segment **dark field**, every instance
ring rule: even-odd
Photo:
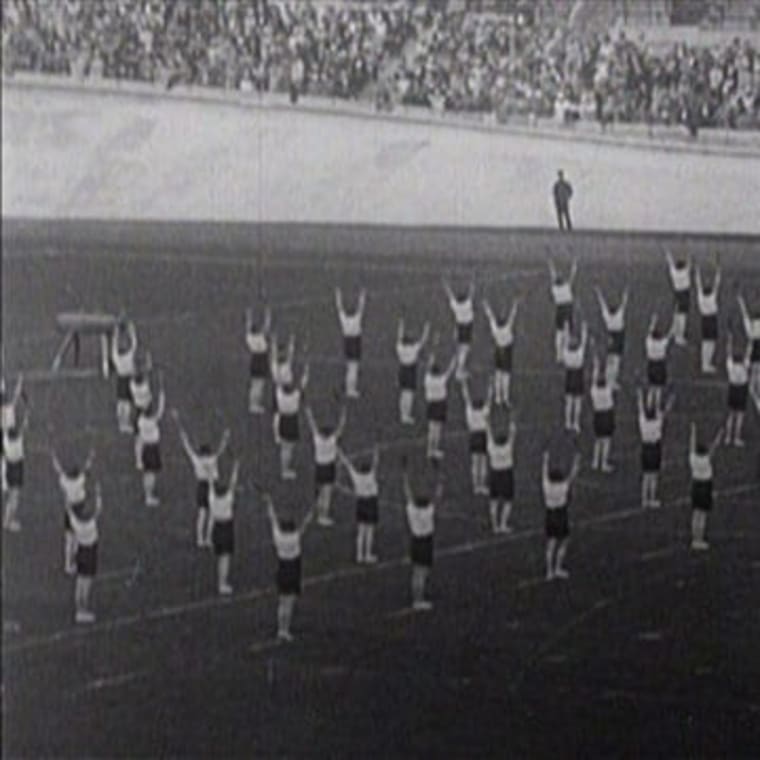
[[[3,229],[3,342],[6,379],[26,370],[31,413],[20,534],[3,536],[3,743],[6,756],[443,756],[759,756],[760,742],[760,420],[753,409],[745,420],[745,450],[720,449],[715,460],[717,502],[708,527],[711,552],[693,556],[688,549],[688,424],[693,419],[710,436],[725,419],[725,371],[710,379],[699,376],[696,307],[692,306],[689,347],[671,349],[670,370],[677,402],[666,426],[660,512],[639,510],[639,453],[634,394],[641,373],[645,327],[652,310],[669,321],[672,305],[660,237],[580,234],[571,239],[580,266],[576,294],[598,344],[605,334],[592,289],[597,284],[615,301],[627,283],[631,294],[612,476],[591,472],[590,402],[584,402],[583,469],[573,495],[569,582],[543,582],[543,509],[540,497],[540,456],[549,441],[561,445],[563,376],[553,362],[553,321],[546,266],[547,248],[566,267],[572,254],[554,233],[311,227],[23,223]],[[408,452],[419,480],[424,477],[422,403],[417,399],[415,430],[397,424],[395,330],[400,313],[416,333],[429,318],[448,356],[453,346],[452,323],[439,277],[464,284],[470,274],[495,306],[525,295],[517,323],[513,398],[517,411],[515,534],[495,539],[487,530],[487,504],[470,493],[462,404],[452,382],[445,449],[444,502],[438,514],[432,613],[407,615],[409,571],[398,459]],[[343,447],[351,453],[382,442],[380,565],[366,569],[353,565],[354,499],[337,494],[335,528],[309,530],[304,551],[305,590],[296,613],[294,644],[274,644],[274,559],[266,518],[250,480],[264,482],[280,505],[307,510],[312,494],[311,444],[304,436],[297,454],[299,478],[294,484],[279,484],[269,415],[252,419],[246,412],[247,354],[243,338],[243,311],[264,297],[272,304],[277,335],[298,337],[299,367],[307,350],[313,377],[308,394],[318,419],[335,419],[342,385],[341,341],[332,293],[338,283],[351,300],[361,284],[368,288],[361,400],[351,402]],[[136,319],[140,340],[165,373],[168,406],[179,408],[195,444],[231,426],[233,454],[242,459],[242,487],[238,497],[232,598],[216,598],[213,556],[194,547],[194,482],[170,417],[163,418],[161,508],[146,511],[129,439],[116,431],[112,384],[96,377],[45,376],[60,338],[53,329],[56,312],[80,308],[116,311],[123,306]],[[87,629],[73,625],[72,581],[62,573],[62,507],[48,453],[53,444],[65,462],[82,460],[92,444],[105,499],[95,597],[98,622]],[[671,238],[665,242],[711,268],[717,252],[722,266],[720,368],[729,325],[740,335],[736,290],[740,286],[754,312],[760,312],[760,241]],[[472,387],[483,388],[491,354],[487,323],[477,303]],[[85,344],[83,362],[95,367],[95,346]]]

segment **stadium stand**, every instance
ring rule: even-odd
[[[623,22],[656,24],[663,20],[751,29],[756,20],[752,5],[708,2],[692,4],[690,12],[674,0],[618,0],[608,3],[507,0],[498,4],[485,0],[420,3],[404,0],[390,3],[272,0],[60,0],[6,0],[3,5],[3,69],[6,77],[16,71],[36,71],[86,78],[114,78],[154,82],[169,89],[179,83],[251,91],[289,91],[294,102],[304,93],[350,99],[374,99],[378,108],[391,109],[397,104],[425,106],[437,111],[471,111],[492,114],[500,121],[549,117],[563,123],[594,118],[604,126],[613,122],[686,124],[693,133],[703,127],[760,129],[760,63],[754,43],[737,36],[709,46],[685,42],[655,45],[626,33]]]

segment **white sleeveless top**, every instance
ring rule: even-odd
[[[6,430],[15,427],[16,423],[16,412],[15,405],[11,403],[2,404],[1,419],[2,430]]]
[[[288,360],[282,361],[275,359],[272,366],[272,378],[274,383],[276,386],[290,384],[293,382],[293,371],[292,362]]]
[[[70,478],[64,474],[59,477],[59,484],[63,492],[65,503],[67,507],[84,501],[86,497],[86,479],[83,473],[74,478]]]
[[[700,455],[692,452],[689,456],[689,463],[692,479],[700,481],[707,481],[711,480],[713,474],[711,460],[708,455]]]
[[[217,480],[219,476],[218,469],[218,464],[217,457],[213,455],[197,455],[192,457],[191,461],[195,477],[199,481],[203,481],[211,483]]]
[[[486,407],[477,407],[467,406],[465,410],[466,422],[467,428],[469,432],[479,432],[487,430],[488,411]]]
[[[123,353],[118,351],[118,349],[113,352],[112,360],[117,376],[122,377],[131,377],[135,372],[135,349],[133,348]]]
[[[654,418],[650,418],[645,415],[640,415],[638,420],[641,438],[644,443],[656,443],[660,441],[662,436],[663,423],[663,419],[660,415]]]
[[[342,332],[345,337],[355,337],[361,335],[362,325],[362,313],[358,311],[352,314],[339,313],[339,317],[341,325]]]
[[[69,510],[69,519],[78,545],[83,546],[92,546],[97,542],[98,538],[97,522],[94,517],[84,520],[79,519]]]
[[[357,497],[364,498],[374,497],[378,495],[378,485],[376,473],[373,471],[368,473],[364,472],[354,471],[352,475],[353,486]]]
[[[22,461],[24,457],[24,453],[23,436],[20,435],[14,439],[7,435],[7,431],[3,430],[3,447],[4,457],[8,463],[14,463]]]
[[[690,286],[690,270],[688,266],[684,268],[678,268],[672,267],[670,270],[673,286],[675,290],[680,291],[688,290]]]
[[[158,421],[155,417],[151,416],[141,415],[138,419],[138,434],[140,441],[144,444],[157,444],[160,440],[160,429]]]
[[[614,405],[613,391],[611,386],[607,384],[601,387],[593,384],[590,391],[593,409],[596,411],[606,411],[612,409]]]
[[[463,301],[456,299],[451,299],[450,303],[455,319],[458,324],[468,324],[472,322],[474,318],[473,306],[471,298],[468,298]]]
[[[337,455],[337,438],[335,434],[325,437],[317,432],[314,433],[313,439],[315,451],[315,460],[317,464],[327,465],[335,462]]]
[[[446,399],[447,395],[447,379],[446,375],[435,374],[427,372],[424,378],[424,383],[425,399],[428,401],[441,401]]]
[[[546,508],[550,510],[562,508],[567,505],[569,490],[569,481],[554,482],[547,479],[543,483],[543,489]]]
[[[552,284],[551,287],[552,298],[557,306],[564,305],[572,303],[573,298],[572,295],[572,290],[569,282],[563,282],[558,284]]]
[[[403,342],[399,342],[396,346],[396,351],[399,362],[403,365],[413,365],[417,362],[420,351],[420,347],[417,343],[412,344]]]
[[[706,316],[716,315],[718,311],[718,294],[715,289],[711,293],[707,294],[700,290],[697,294],[698,298],[698,307],[701,315]]]
[[[624,328],[624,310],[620,307],[618,310],[609,312],[603,312],[603,316],[605,323],[606,329],[611,332],[621,332]]]
[[[749,380],[749,374],[747,366],[744,361],[735,362],[732,357],[728,357],[727,362],[727,371],[729,383],[732,385],[739,386],[746,385]]]
[[[233,512],[234,494],[230,488],[221,496],[217,495],[216,491],[212,487],[209,494],[209,507],[211,518],[216,521],[230,521],[233,517]]]
[[[149,382],[147,381],[139,382],[132,381],[130,384],[130,388],[133,401],[134,404],[137,409],[146,409],[150,404],[152,400],[152,394]]]
[[[659,361],[665,359],[668,346],[668,337],[658,338],[648,335],[645,342],[647,359],[651,361]]]
[[[431,536],[434,532],[434,508],[432,503],[424,507],[419,507],[413,502],[408,502],[406,506],[407,516],[411,532],[414,537],[421,538]]]
[[[512,445],[508,442],[501,445],[496,444],[493,440],[489,440],[487,446],[489,462],[490,467],[495,470],[507,470],[513,468],[513,454]]]
[[[563,355],[564,362],[566,369],[572,370],[575,369],[579,369],[583,366],[584,360],[584,348],[580,346],[574,349],[567,347],[564,348]]]
[[[276,395],[277,409],[281,415],[293,415],[299,413],[301,392],[296,388],[288,393],[282,386],[277,386],[276,391]]]
[[[251,353],[258,354],[267,353],[268,349],[268,341],[265,333],[259,332],[249,332],[246,333],[246,345]]]
[[[292,560],[298,558],[301,553],[301,545],[300,534],[298,531],[286,532],[281,531],[277,526],[273,526],[273,539],[277,556],[281,560]]]
[[[501,348],[506,348],[512,344],[514,340],[514,336],[512,327],[509,323],[502,325],[492,323],[491,328],[493,338],[497,346]]]

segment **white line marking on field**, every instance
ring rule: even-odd
[[[637,637],[639,641],[648,642],[657,642],[663,640],[664,636],[663,631],[656,630],[658,631],[646,631],[639,633]]]
[[[672,555],[681,548],[679,544],[670,546],[642,553],[640,556],[641,562],[647,562],[655,559]]]
[[[113,688],[125,685],[148,675],[150,671],[146,670],[141,670],[128,673],[111,676],[107,676],[89,681],[82,687],[69,693],[76,694],[97,691],[108,688]]]
[[[248,653],[256,654],[280,647],[283,644],[276,639],[271,638],[263,641],[254,642],[247,647]]]

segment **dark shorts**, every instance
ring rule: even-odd
[[[562,508],[546,509],[545,526],[546,538],[559,539],[564,539],[568,537],[570,533],[567,507],[560,507]]]
[[[370,497],[358,497],[356,501],[356,522],[363,524],[376,525],[379,521],[379,517],[378,496]]]
[[[24,478],[24,464],[23,460],[15,462],[8,462],[6,459],[6,483],[9,488],[20,488],[23,486]]]
[[[315,483],[317,487],[324,485],[331,485],[335,483],[336,477],[336,467],[335,462],[324,464],[317,463],[315,467]]]
[[[643,473],[659,473],[661,466],[661,442],[654,443],[648,442],[643,442],[641,452],[641,465]]]
[[[572,327],[573,321],[573,307],[572,303],[564,303],[556,306],[555,317],[555,326],[556,330],[560,331],[564,329],[567,324]]]
[[[664,387],[667,382],[667,372],[666,363],[664,359],[660,360],[648,360],[647,365],[647,378],[650,385],[657,387]]]
[[[234,520],[225,520],[223,521],[214,521],[212,531],[212,540],[215,556],[228,555],[234,554]]]
[[[249,372],[251,378],[265,379],[268,375],[269,371],[268,355],[264,352],[251,353],[249,365]]]
[[[687,314],[689,310],[690,300],[690,292],[688,288],[683,290],[678,290],[674,291],[675,302],[676,306],[676,312],[680,314]]]
[[[610,437],[613,435],[615,427],[615,421],[614,410],[610,409],[609,410],[599,411],[595,411],[593,417],[593,423],[594,433],[596,437]]]
[[[514,494],[514,481],[513,468],[505,470],[489,470],[489,495],[491,499],[498,499],[506,501],[512,501]]]
[[[503,372],[511,372],[512,368],[512,345],[502,347],[496,346],[494,353],[494,365],[496,370]]]
[[[362,346],[361,336],[344,336],[344,355],[346,360],[353,361],[357,361],[361,360]]]
[[[433,535],[422,537],[412,536],[410,547],[410,556],[412,564],[425,567],[431,567],[433,563],[434,549]]]
[[[742,412],[746,411],[749,387],[747,383],[740,385],[729,384],[728,395],[728,406],[731,411],[738,412]]]
[[[566,370],[565,381],[565,391],[566,395],[575,396],[582,396],[584,392],[584,385],[583,368],[576,368]]]
[[[456,330],[457,343],[460,345],[470,345],[472,338],[472,331],[473,325],[472,321],[467,323],[457,323]]]
[[[713,503],[713,485],[712,480],[705,481],[697,480],[692,480],[691,489],[691,497],[692,509],[708,512],[712,509]]]
[[[715,341],[718,337],[718,321],[716,313],[711,315],[703,316],[701,320],[701,335],[703,341]]]
[[[447,415],[447,405],[445,400],[427,402],[427,420],[441,423],[445,423]]]
[[[150,444],[145,444],[142,449],[141,459],[143,470],[149,473],[155,473],[160,471],[162,467],[162,462],[159,444],[152,443]]]
[[[400,364],[398,371],[398,382],[400,390],[408,390],[412,391],[416,390],[417,382],[417,365],[415,364],[408,365]]]
[[[117,376],[116,381],[116,395],[117,401],[125,401],[131,403],[132,397],[130,387],[130,376]]]
[[[618,331],[617,330],[608,332],[608,350],[609,354],[617,355],[619,356],[623,354],[625,341],[625,334],[622,330]]]
[[[79,576],[92,578],[96,575],[98,560],[98,545],[97,542],[89,546],[78,546],[75,555],[76,572]]]
[[[196,505],[199,509],[203,509],[207,510],[209,508],[209,504],[210,482],[203,480],[198,480],[196,487]]]
[[[485,431],[469,432],[469,448],[470,454],[485,454],[487,450],[487,435]]]
[[[297,595],[301,593],[301,556],[291,559],[278,559],[278,563],[276,581],[278,593],[282,595]]]
[[[294,443],[298,441],[300,437],[299,420],[297,414],[280,414],[278,428],[278,433],[281,440],[287,442]]]

